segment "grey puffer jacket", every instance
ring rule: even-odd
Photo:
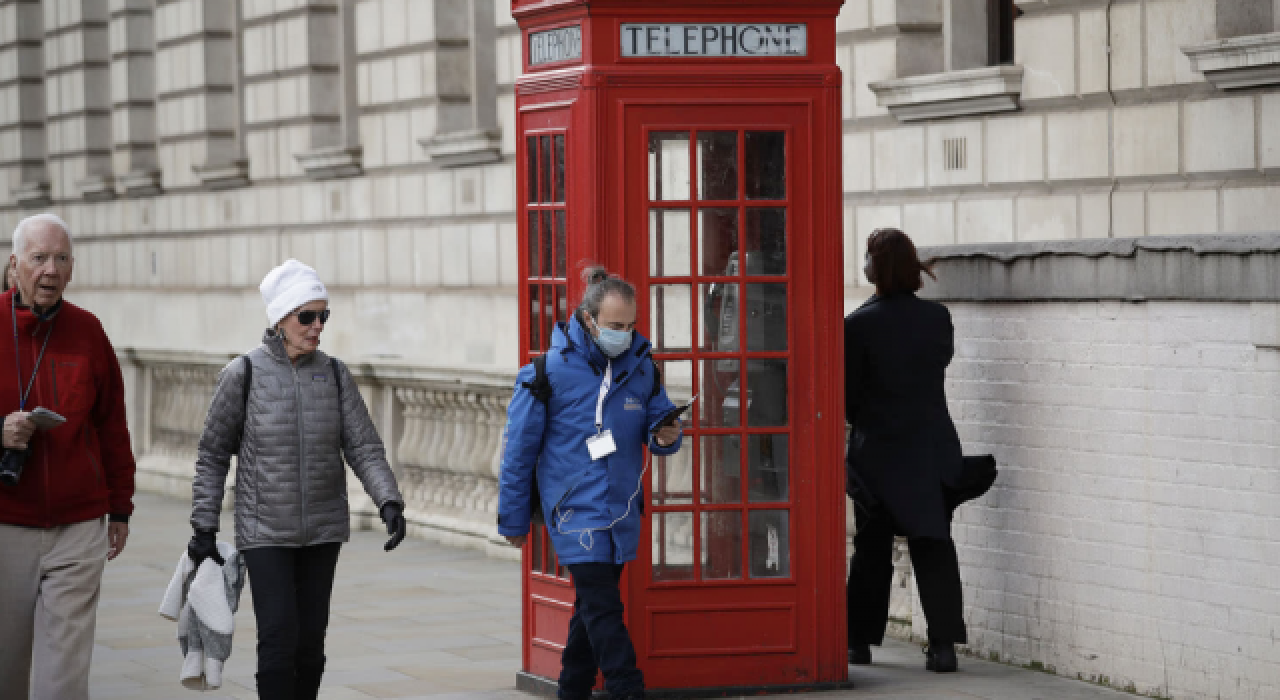
[[[251,387],[247,410],[243,391],[244,359],[236,358],[221,371],[198,446],[191,524],[196,529],[217,529],[226,479],[232,455],[238,456],[235,495],[235,539],[238,550],[270,546],[303,546],[349,540],[350,531],[344,456],[379,509],[389,501],[404,504],[383,445],[356,384],[347,367],[338,362],[338,377],[328,356],[318,351],[290,363],[281,340],[268,330],[262,345],[246,355],[252,364]]]

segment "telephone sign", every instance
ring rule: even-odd
[[[807,28],[805,24],[621,24],[621,55],[625,57],[659,56],[668,57],[754,57],[805,56],[807,52]]]

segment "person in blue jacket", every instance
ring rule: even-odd
[[[570,322],[557,324],[545,362],[546,391],[533,364],[521,368],[508,412],[500,480],[499,531],[513,546],[523,547],[530,527],[534,498],[539,498],[555,552],[571,574],[577,596],[562,660],[558,697],[569,700],[590,698],[598,669],[604,674],[607,689],[612,698],[643,698],[644,682],[624,619],[619,584],[625,564],[636,557],[641,530],[646,445],[655,456],[678,453],[682,437],[682,424],[659,425],[673,408],[650,356],[650,343],[636,332],[636,292],[632,285],[597,266],[583,272],[588,287]]]

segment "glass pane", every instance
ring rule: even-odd
[[[690,200],[690,152],[688,132],[655,132],[650,134],[649,151],[649,199],[655,201]]]
[[[652,545],[653,581],[680,581],[693,579],[693,514],[687,513],[656,513],[652,520]]]
[[[702,316],[699,331],[699,347],[705,352],[739,352],[739,332],[740,326],[738,316],[740,285],[734,284],[713,283],[699,286]]]
[[[551,211],[543,211],[541,214],[541,230],[543,234],[541,237],[542,248],[540,277],[551,277],[554,251],[552,232],[551,215]]]
[[[552,177],[551,176],[551,138],[549,135],[544,135],[539,138],[540,143],[539,154],[539,168],[541,175],[539,189],[539,197],[538,201],[543,203],[550,202],[551,198],[550,194]]]
[[[785,275],[787,271],[786,252],[786,208],[747,208],[746,213],[746,226],[745,247],[747,251],[746,275]]]
[[[741,437],[736,435],[712,435],[701,437],[701,502],[707,504],[728,504],[741,502],[741,466],[740,455]]]
[[[701,390],[697,401],[701,427],[736,427],[741,425],[741,415],[738,391],[740,379],[740,361],[735,359],[701,360]]]
[[[700,211],[699,225],[701,245],[699,251],[699,265],[701,274],[711,276],[726,276],[736,273],[738,244],[738,208],[705,208]]]
[[[789,519],[789,510],[762,510],[749,512],[749,566],[750,576],[754,578],[784,578],[790,576]]]
[[[526,143],[527,173],[527,194],[529,202],[537,202],[538,187],[537,148],[537,137],[528,135]]]
[[[691,243],[691,212],[686,209],[652,209],[650,213],[650,275],[659,277],[686,276],[690,275]]]
[[[691,294],[690,285],[654,285],[650,287],[651,293],[651,332],[653,336],[654,350],[658,352],[686,352],[691,349],[692,341]]]
[[[656,505],[685,505],[693,503],[693,452],[690,441],[686,440],[677,454],[667,457],[654,457],[652,491],[652,503]]]
[[[566,277],[566,260],[567,256],[566,245],[566,212],[562,209],[553,211],[554,225],[554,277],[562,278]]]
[[[785,132],[775,131],[748,131],[745,135],[745,183],[747,199],[786,199]]]
[[[565,202],[565,137],[562,133],[554,136],[553,141],[554,180],[552,201],[557,202]]]
[[[787,314],[787,284],[747,284],[747,351],[778,352],[786,351],[788,343]]]
[[[687,360],[668,360],[658,362],[663,384],[671,401],[679,405],[686,403],[693,395],[692,361]]]
[[[698,166],[699,200],[737,200],[738,172],[737,131],[723,131],[721,132],[702,132],[698,134]]]
[[[789,436],[785,434],[776,435],[752,435],[748,437],[748,501],[753,502],[783,502],[789,499]]]
[[[721,511],[702,513],[701,554],[702,574],[704,580],[742,579],[742,520],[740,511]]]
[[[567,321],[567,289],[565,285],[555,285],[555,321]]]
[[[555,322],[555,308],[553,287],[549,286],[542,286],[542,292],[543,310],[542,308],[543,337],[549,347],[552,337],[552,332]]]
[[[540,296],[540,287],[536,285],[531,285],[529,289],[530,299],[529,336],[529,350],[532,352],[541,352],[542,348],[541,339],[541,330],[542,326],[540,316],[541,305]]]
[[[748,382],[748,391],[747,422],[750,427],[786,426],[788,421],[787,360],[764,359],[766,360],[749,360],[747,364]]]
[[[528,249],[529,261],[528,274],[531,278],[540,276],[540,258],[539,217],[537,211],[530,211],[528,214]]]

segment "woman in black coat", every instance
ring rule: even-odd
[[[916,248],[903,231],[880,228],[869,237],[865,272],[878,291],[844,320],[846,417],[852,427],[846,462],[848,492],[855,502],[856,532],[847,591],[850,664],[871,663],[870,645],[882,642],[888,618],[894,534],[906,536],[928,629],[927,669],[940,672],[957,670],[954,644],[967,642],[957,555],[950,533],[950,511],[943,488],[955,486],[963,462],[960,441],[948,410],[944,389],[945,371],[953,356],[953,329],[949,312],[944,305],[916,298],[924,274],[934,275],[919,259]]]

